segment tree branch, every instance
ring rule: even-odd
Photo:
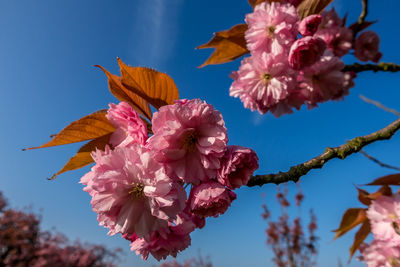
[[[396,72],[400,71],[400,65],[394,64],[395,63],[390,63],[380,62],[382,63],[374,64],[363,64],[355,63],[351,65],[346,65],[342,71],[346,72],[348,71],[352,71],[357,73],[365,71],[371,71],[376,72],[380,71],[389,72]]]
[[[365,21],[366,17],[368,14],[368,0],[362,0],[362,11],[358,19],[357,23],[357,27],[354,31],[354,39],[358,33],[362,28],[362,26]]]
[[[257,186],[261,186],[265,184],[272,183],[278,184],[290,181],[297,182],[299,178],[307,174],[312,169],[322,168],[326,162],[334,158],[338,158],[343,159],[352,154],[360,151],[364,146],[377,141],[389,139],[400,129],[400,119],[398,119],[381,130],[368,135],[357,137],[340,146],[332,148],[328,148],[320,155],[301,164],[292,167],[286,172],[281,172],[274,174],[260,175],[256,175],[251,178],[247,185],[248,187]]]

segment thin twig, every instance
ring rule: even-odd
[[[346,72],[348,71],[352,71],[357,73],[365,71],[370,71],[377,72],[381,71],[386,72],[396,72],[400,71],[400,65],[394,64],[395,63],[390,63],[380,62],[382,63],[374,64],[363,64],[355,63],[351,65],[346,65],[342,71]]]
[[[392,166],[382,162],[368,154],[363,150],[360,150],[360,153],[370,160],[374,162],[382,167],[392,169],[399,171],[400,171],[400,168],[395,166]]]
[[[355,30],[354,31],[354,39],[360,30],[361,32],[362,26],[364,24],[366,17],[368,14],[368,0],[362,0],[362,11],[359,17],[357,22],[357,26]]]
[[[400,112],[399,112],[396,110],[389,108],[385,106],[379,102],[368,98],[363,95],[358,96],[364,101],[367,103],[372,104],[381,109],[385,111],[393,114],[399,117],[400,117]]]
[[[332,148],[328,148],[320,155],[305,162],[292,167],[286,172],[281,172],[274,174],[260,175],[256,175],[252,177],[247,185],[248,187],[257,186],[261,186],[265,184],[272,183],[278,184],[290,181],[297,182],[299,178],[307,174],[312,169],[322,168],[326,162],[334,158],[343,159],[352,154],[358,152],[367,145],[377,141],[389,139],[400,129],[400,118],[379,131],[363,136],[357,137],[340,146]]]

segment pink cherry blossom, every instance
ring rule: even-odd
[[[343,96],[348,94],[349,88],[354,85],[351,81],[353,76],[342,72],[344,65],[343,61],[339,58],[334,56],[328,50],[318,62],[302,71],[298,78],[299,84],[299,88],[301,88],[301,93],[307,100],[306,102],[310,108],[317,106],[318,103],[330,100],[337,100],[343,98]]]
[[[247,184],[251,176],[255,170],[259,167],[258,163],[258,159],[257,155],[252,149],[239,146],[228,146],[227,150],[222,161],[222,166],[218,173],[218,182],[232,189],[238,188],[242,186]]]
[[[311,66],[320,59],[324,52],[326,47],[325,43],[322,39],[308,36],[302,38],[295,41],[292,46],[289,53],[289,65],[294,69],[299,70],[305,67]]]
[[[198,99],[192,100],[182,100],[178,101],[173,105],[169,105],[161,107],[158,112],[153,113],[152,127],[154,134],[148,141],[148,146],[154,151],[156,160],[165,164],[171,175],[173,175],[186,182],[198,184],[201,181],[216,177],[216,173],[220,166],[220,159],[224,154],[228,140],[227,131],[221,113],[205,102]]]
[[[351,29],[344,27],[344,20],[340,18],[334,9],[329,10],[331,11],[325,11],[321,14],[322,16],[322,20],[317,31],[314,36],[318,37],[322,39],[326,42],[328,48],[333,52],[335,56],[341,57],[348,53],[352,46],[353,37],[353,33]]]
[[[374,62],[378,62],[382,56],[382,52],[379,52],[379,47],[380,39],[377,33],[373,31],[368,31],[361,33],[357,38],[355,42],[354,50],[354,55],[360,60],[366,62],[370,60]]]
[[[141,254],[143,259],[147,260],[149,253],[158,260],[164,259],[168,256],[176,257],[179,252],[187,248],[191,243],[190,233],[196,228],[194,223],[184,215],[182,214],[178,216],[178,217],[173,226],[171,223],[168,228],[152,233],[148,239],[140,238],[136,235],[132,235],[126,238],[131,241],[131,250],[136,251],[137,255]]]
[[[83,177],[81,182],[90,188],[89,192],[92,196],[92,202],[93,210],[97,213],[100,224],[110,229],[109,235],[118,233],[127,234],[136,234],[140,237],[145,237],[155,231],[164,228],[168,226],[168,221],[172,221],[179,212],[183,210],[186,197],[186,193],[182,186],[172,181],[165,173],[163,166],[154,160],[152,154],[145,148],[138,144],[127,147],[118,147],[105,153],[93,153],[93,158],[96,163],[91,172]]]
[[[333,52],[335,56],[341,57],[347,54],[350,50],[352,48],[353,34],[352,30],[348,28],[337,26],[339,27],[333,27],[322,29],[317,31],[314,36],[318,37],[324,40],[326,44],[328,49],[329,49]]]
[[[322,16],[318,14],[314,14],[306,17],[299,23],[298,29],[300,34],[304,36],[312,36],[317,30],[322,20]]]
[[[392,196],[382,196],[372,202],[367,212],[367,217],[369,218],[371,225],[371,230],[374,235],[375,239],[384,241],[388,243],[393,244],[400,245],[400,193]]]
[[[248,29],[245,33],[245,38],[247,42],[247,46],[251,53],[258,52],[272,52],[275,54],[280,53],[284,50],[287,49],[296,38],[297,34],[297,23],[299,19],[296,8],[290,4],[281,4],[277,2],[267,3],[269,2],[262,2],[254,8],[254,12],[246,15],[245,21],[248,25]]]
[[[344,25],[344,20],[340,18],[335,9],[333,7],[331,10],[327,11],[323,11],[321,15],[322,16],[322,20],[319,28],[322,29],[334,27],[343,27]]]
[[[287,56],[280,54],[276,55],[264,52],[259,55],[250,57],[243,59],[238,72],[234,72],[231,76],[234,80],[230,88],[230,95],[234,97],[240,97],[245,107],[251,109],[252,111],[257,110],[262,114],[270,110],[278,117],[280,109],[287,109],[287,105],[284,100],[287,98],[291,90],[295,89],[295,78],[296,72],[291,69],[288,65]]]
[[[363,255],[358,259],[367,263],[367,267],[396,267],[400,266],[400,245],[392,245],[382,241],[377,240],[373,240],[369,245],[363,243],[360,247],[360,251]]]
[[[209,182],[200,184],[192,188],[190,194],[189,199],[189,203],[191,211],[195,214],[202,217],[211,217],[209,216],[217,217],[221,214],[224,214],[230,205],[232,201],[236,199],[236,194],[219,183],[211,181]]]
[[[114,147],[119,145],[122,146],[128,146],[135,143],[144,144],[148,136],[147,127],[139,115],[127,102],[121,102],[117,105],[113,104],[114,103],[109,104],[109,108],[108,112],[106,116],[111,123],[116,127],[116,131],[111,136],[110,142]]]

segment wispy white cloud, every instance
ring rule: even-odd
[[[174,54],[174,50],[179,29],[179,25],[178,21],[183,2],[183,0],[147,0],[145,1],[139,1],[135,6],[135,12],[132,39],[132,54],[134,57],[137,64],[143,64],[154,67],[157,67],[161,65]]]

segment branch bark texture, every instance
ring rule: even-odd
[[[303,176],[307,174],[310,170],[315,169],[322,168],[327,161],[336,158],[343,159],[352,154],[358,152],[367,145],[377,141],[389,139],[400,129],[400,119],[398,119],[381,130],[368,135],[357,137],[340,146],[332,148],[328,147],[322,154],[305,162],[292,167],[286,172],[281,172],[274,174],[260,175],[256,175],[252,177],[247,185],[248,187],[257,186],[261,186],[265,184],[272,183],[278,184],[291,181],[296,182]]]
[[[346,65],[344,69],[343,70],[344,72],[348,71],[352,71],[357,73],[365,71],[370,71],[377,72],[381,71],[386,72],[396,72],[400,71],[400,65],[392,63],[388,63],[383,62],[376,64],[363,64],[355,63],[351,65]]]

